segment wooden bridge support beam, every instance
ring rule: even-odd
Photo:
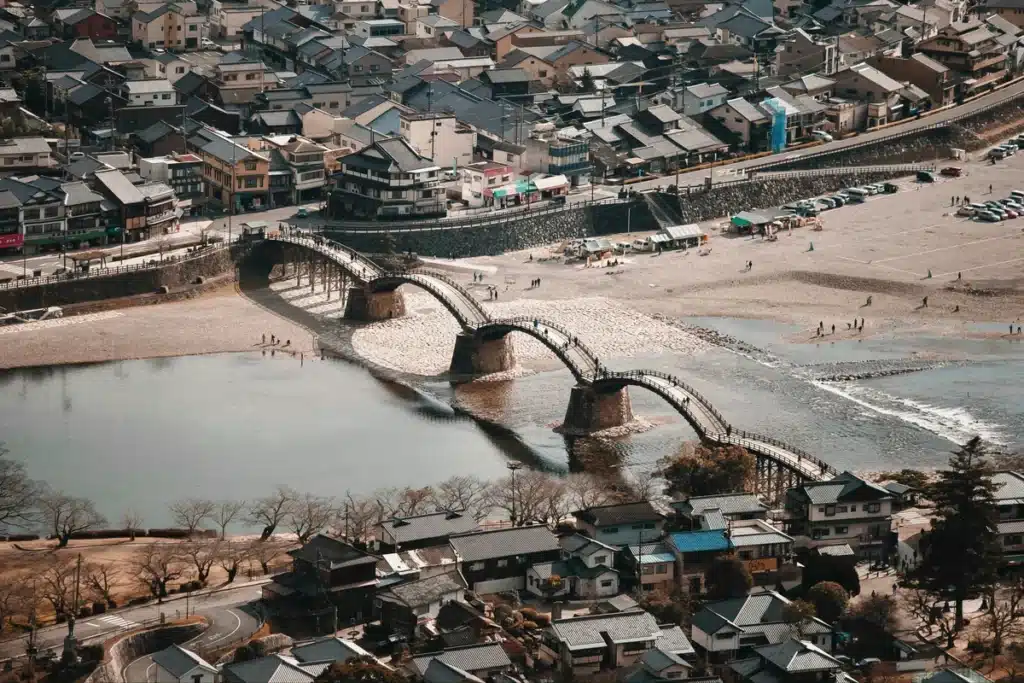
[[[571,391],[569,402],[561,429],[563,433],[573,435],[585,435],[626,424],[633,420],[631,401],[626,387],[610,392],[598,392],[590,385],[576,385]]]
[[[515,366],[515,359],[514,348],[508,335],[493,340],[482,340],[470,333],[462,332],[457,335],[451,360],[449,372],[453,375],[459,376],[488,374],[510,370]]]
[[[385,320],[405,315],[405,307],[404,298],[399,290],[371,292],[362,287],[352,287],[348,289],[344,317],[347,319],[367,322]]]

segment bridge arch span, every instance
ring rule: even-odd
[[[425,270],[415,270],[406,272],[386,272],[366,283],[366,290],[371,293],[392,292],[404,284],[414,285],[427,292],[440,302],[452,315],[463,329],[469,331],[474,329],[490,320],[490,316],[473,295],[466,290],[457,282],[442,274]]]
[[[582,342],[568,330],[548,320],[523,316],[510,318],[493,319],[475,328],[474,335],[480,342],[485,343],[504,338],[510,333],[517,332],[525,334],[537,340],[549,349],[570,371],[578,383],[590,383],[600,365],[598,357]]]

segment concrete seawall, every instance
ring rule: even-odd
[[[110,646],[107,656],[97,669],[85,679],[85,683],[121,683],[123,669],[137,659],[164,649],[171,645],[184,643],[201,635],[209,626],[205,623],[193,623],[183,625],[160,627],[125,636]]]
[[[227,249],[217,249],[199,257],[174,262],[161,267],[120,273],[106,277],[96,277],[61,280],[35,286],[17,287],[0,290],[0,307],[13,311],[65,305],[153,293],[165,286],[170,290],[193,284],[198,277],[211,278],[230,271],[235,266],[232,254]]]

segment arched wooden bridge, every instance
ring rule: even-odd
[[[305,248],[320,254],[341,268],[368,293],[394,292],[401,285],[410,284],[425,290],[440,301],[462,327],[464,337],[479,345],[501,340],[513,331],[526,334],[541,342],[565,364],[580,387],[595,395],[610,395],[632,386],[643,388],[661,397],[684,417],[702,439],[719,444],[740,445],[756,456],[758,467],[758,489],[770,497],[801,481],[817,481],[831,478],[838,473],[833,467],[811,454],[773,438],[735,429],[705,397],[678,377],[654,370],[609,371],[601,362],[598,356],[570,331],[555,323],[539,318],[521,317],[501,319],[492,318],[475,297],[456,281],[444,274],[422,269],[405,272],[386,272],[370,259],[349,248],[321,236],[292,232],[269,234],[267,239]]]

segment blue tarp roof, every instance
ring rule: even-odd
[[[694,552],[728,550],[733,546],[723,530],[707,530],[703,531],[678,532],[670,534],[670,541],[679,552]]]

